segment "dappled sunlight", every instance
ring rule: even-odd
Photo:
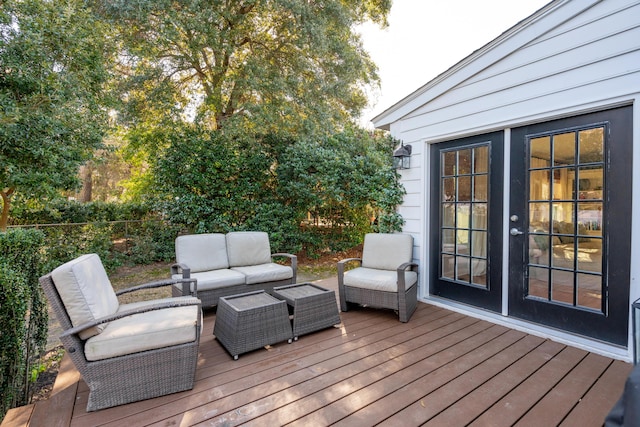
[[[303,336],[292,344],[283,342],[243,354],[235,362],[212,334],[215,315],[205,315],[194,389],[182,392],[90,413],[83,411],[89,393],[69,361],[61,370],[60,381],[68,386],[78,383],[77,395],[72,407],[57,407],[53,414],[73,411],[73,424],[92,425],[115,423],[122,425],[242,425],[253,426],[302,425],[328,425],[338,422],[344,425],[374,425],[398,413],[407,414],[406,420],[418,420],[415,425],[428,421],[422,418],[432,403],[425,397],[425,384],[447,384],[462,400],[465,396],[477,403],[478,392],[489,398],[493,390],[481,384],[474,384],[478,370],[472,369],[483,364],[494,366],[493,383],[505,388],[499,396],[510,394],[509,379],[516,385],[530,377],[527,372],[518,373],[508,368],[514,363],[535,358],[542,370],[548,364],[567,363],[568,372],[583,359],[581,350],[561,351],[569,347],[547,340],[538,348],[541,338],[525,337],[518,340],[522,333],[503,333],[507,329],[421,303],[409,324],[400,324],[392,313],[362,309],[342,314],[342,324]],[[577,407],[579,411],[595,399],[606,399],[606,405],[612,406],[623,388],[630,365],[598,357],[594,359],[602,366],[599,370],[587,371],[579,377],[590,384],[587,390],[598,390],[604,377],[617,392],[604,396],[587,392],[582,399],[587,404]],[[466,410],[447,395],[439,400],[445,411],[466,417]],[[543,387],[553,394],[555,383],[547,384],[547,377],[533,375],[529,380],[534,390]],[[488,411],[497,400],[488,399],[486,405],[474,406],[476,411]],[[454,371],[457,381],[450,381],[447,374]],[[597,415],[603,417],[609,408],[603,408]],[[570,364],[565,354],[575,355]],[[489,345],[493,351],[480,351]]]

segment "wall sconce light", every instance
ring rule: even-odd
[[[410,169],[410,158],[412,150],[412,145],[404,145],[404,143],[400,143],[402,144],[393,152],[393,165],[395,169]]]

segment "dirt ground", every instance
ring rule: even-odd
[[[56,319],[53,311],[49,307],[49,327],[46,351],[41,360],[46,368],[38,377],[31,402],[47,399],[53,387],[58,371],[60,361],[64,354],[64,350],[60,343],[58,337],[62,331]],[[347,251],[327,254],[317,258],[310,258],[298,255],[298,265],[297,282],[313,281],[331,277],[336,274],[336,263],[340,260],[345,258],[360,257],[362,253],[362,247],[360,246]],[[119,268],[114,274],[109,276],[115,291],[129,287],[168,277],[171,263],[156,263],[150,265],[129,267],[125,266]],[[168,297],[171,292],[169,287],[127,294],[120,297],[120,302],[125,303],[141,300]]]

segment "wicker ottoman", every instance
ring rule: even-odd
[[[298,336],[329,327],[341,323],[335,295],[334,291],[323,288],[319,286],[308,283],[304,283],[275,287],[273,290],[273,295],[286,301],[288,305],[292,310],[293,318],[293,331],[294,339],[297,340]]]
[[[217,339],[233,357],[237,361],[239,354],[287,340],[290,344],[292,338],[292,331],[286,302],[275,298],[263,291],[258,291],[231,296],[221,297],[218,304],[215,323],[213,332]]]

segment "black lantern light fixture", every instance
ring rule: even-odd
[[[395,169],[410,169],[410,158],[412,150],[412,145],[404,145],[404,143],[400,143],[402,144],[393,152],[393,165]]]

